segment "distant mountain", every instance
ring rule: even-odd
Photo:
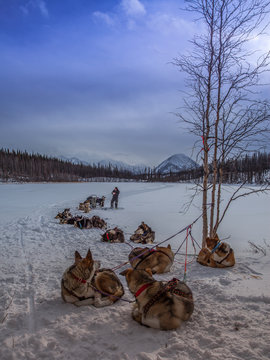
[[[155,166],[155,171],[163,174],[167,174],[171,172],[173,173],[178,172],[182,170],[191,169],[195,168],[199,166],[197,163],[187,156],[183,154],[176,154],[171,156],[156,167]],[[59,156],[61,160],[70,162],[74,164],[91,165],[101,166],[108,167],[109,165],[113,168],[116,168],[120,170],[127,170],[132,172],[136,174],[140,174],[145,173],[145,170],[149,168],[144,164],[138,165],[132,165],[119,161],[110,159],[98,161],[94,161],[90,162],[83,161],[75,157],[69,158],[63,156]]]
[[[64,156],[60,156],[59,159],[67,162],[71,162],[73,164],[78,165],[82,164],[83,165],[90,165],[90,163],[85,161],[83,161],[75,157],[69,158],[68,158]]]
[[[183,154],[176,154],[171,156],[158,165],[155,169],[155,171],[160,173],[163,174],[167,174],[171,172],[174,173],[184,170],[193,169],[199,166],[197,163],[187,156]]]
[[[74,164],[90,165],[94,165],[98,166],[98,165],[102,166],[107,167],[110,165],[112,168],[116,168],[120,170],[127,170],[132,172],[136,174],[139,174],[144,173],[147,166],[142,164],[143,165],[131,165],[123,162],[110,159],[98,161],[94,161],[90,162],[83,161],[75,157],[69,158],[68,158],[64,156],[60,156],[59,158],[64,161],[66,161],[70,162]]]
[[[96,165],[105,166],[109,166],[109,165],[114,168],[118,168],[120,170],[127,170],[132,172],[136,174],[144,173],[147,166],[142,164],[140,165],[130,165],[126,163],[120,161],[112,160],[108,159],[110,160],[103,160],[96,163]]]

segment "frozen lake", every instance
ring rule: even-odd
[[[109,211],[115,224],[123,227],[129,232],[133,231],[142,220],[148,223],[156,232],[156,240],[160,241],[175,233],[193,221],[200,213],[200,205],[201,199],[199,195],[187,213],[183,213],[184,204],[188,202],[193,192],[192,185],[187,184],[155,183],[102,183],[60,183],[16,184],[0,184],[0,224],[5,224],[38,213],[47,215],[53,217],[57,211],[67,207],[72,208],[72,214],[76,213],[78,204],[89,196],[93,194],[106,196],[105,206],[109,206],[110,202],[112,189],[117,185],[120,189],[119,206],[125,208],[116,212]],[[220,229],[219,234],[221,238],[231,236],[230,243],[235,247],[246,246],[248,240],[259,243],[269,240],[270,228],[270,207],[269,196],[262,194],[239,199],[233,203]],[[201,219],[193,228],[193,233],[200,242],[201,232]],[[228,186],[224,192],[224,197],[228,198],[234,187]],[[98,215],[103,216],[104,212],[97,210]]]

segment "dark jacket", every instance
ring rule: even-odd
[[[119,189],[117,188],[116,188],[112,191],[113,199],[117,200],[120,193]]]

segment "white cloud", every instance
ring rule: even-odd
[[[37,9],[38,9],[43,17],[47,18],[49,17],[49,13],[46,2],[43,0],[29,0],[24,6],[20,6],[20,9],[24,15],[24,16],[28,16],[32,10]]]
[[[110,26],[114,25],[114,21],[112,17],[106,13],[98,11],[95,11],[93,14],[93,16],[97,19],[102,21],[108,25],[109,26]]]
[[[38,0],[37,2],[37,6],[39,9],[41,13],[44,17],[48,17],[49,15],[48,9],[46,4],[45,1],[41,0]]]
[[[121,7],[123,8],[127,15],[132,16],[146,15],[146,11],[144,5],[138,0],[122,0],[121,3]]]

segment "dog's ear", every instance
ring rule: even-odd
[[[153,273],[152,272],[151,268],[146,268],[145,270],[151,277]]]
[[[125,275],[129,273],[133,270],[130,268],[128,269],[127,269],[123,271],[120,273],[119,274],[123,276],[127,276]]]
[[[87,259],[91,261],[92,259],[92,254],[89,248],[86,256],[86,260]]]
[[[168,244],[167,248],[171,250],[171,246],[172,245]]]
[[[77,264],[82,258],[79,252],[77,251],[75,251],[75,264]]]

